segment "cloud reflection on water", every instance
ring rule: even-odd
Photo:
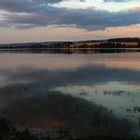
[[[10,84],[0,88],[0,99],[5,106],[3,108],[2,113],[10,119],[15,121],[19,124],[21,124],[29,127],[46,128],[48,129],[56,127],[62,127],[66,129],[75,135],[80,136],[86,136],[94,134],[98,134],[100,132],[103,134],[110,134],[117,135],[128,134],[132,128],[132,124],[128,120],[124,119],[120,119],[116,117],[106,108],[95,104],[88,101],[84,99],[67,95],[62,92],[54,91],[50,91],[57,87],[78,85],[79,86],[91,84],[98,84],[110,82],[123,82],[131,84],[135,83],[140,84],[140,72],[136,70],[113,68],[109,68],[105,66],[89,65],[81,67],[76,68],[78,69],[57,70],[41,69],[22,67],[12,71],[7,69],[6,71],[1,70],[0,75],[6,76],[4,77]]]
[[[20,81],[24,81],[36,83],[44,83],[49,86],[47,87],[52,87],[68,85],[79,85],[88,84],[92,83],[93,84],[111,82],[120,82],[133,83],[137,84],[140,83],[140,71],[134,70],[123,69],[113,68],[109,68],[105,66],[89,65],[84,66],[86,67],[80,67],[74,70],[58,70],[54,71],[45,69],[36,69],[23,67],[18,69],[14,71],[9,70],[0,72],[1,75],[5,75],[7,81],[13,83],[15,82],[20,83]]]

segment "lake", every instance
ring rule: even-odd
[[[125,135],[139,136],[140,132],[140,53],[102,54],[73,54],[69,55],[63,54],[54,54],[10,53],[0,53],[0,116],[6,118],[15,124],[19,129],[26,128],[30,129],[34,133],[42,132],[52,137],[57,137],[58,133],[63,130],[73,137],[86,137],[94,135],[104,135],[127,136]]]

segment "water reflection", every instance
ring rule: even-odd
[[[75,69],[75,68],[87,65],[92,65],[92,64],[101,66],[103,65],[107,67],[114,68],[122,68],[131,69],[140,70],[140,65],[139,61],[140,57],[140,53],[136,53],[112,54],[92,54],[85,55],[87,54],[78,55],[74,54],[70,55],[61,54],[27,54],[9,53],[1,53],[0,56],[0,63],[1,69],[15,69],[20,67],[24,67],[41,68],[52,70],[67,69]]]
[[[4,83],[9,82],[13,83],[12,84],[17,82],[18,83],[22,83],[38,81],[39,82],[43,80],[45,80],[46,84],[48,84],[48,86],[73,85],[80,85],[93,83],[93,84],[109,82],[116,82],[114,81],[120,82],[124,82],[132,84],[139,84],[140,82],[140,77],[139,79],[140,73],[138,70],[119,69],[113,68],[109,68],[105,66],[89,65],[87,65],[83,67],[78,67],[77,69],[73,70],[64,70],[66,69],[60,70],[56,70],[40,69],[35,69],[31,68],[21,67],[19,69],[13,70],[2,70],[0,71],[0,75],[4,77],[5,79]]]
[[[57,129],[66,130],[74,136],[80,137],[84,137],[92,135],[96,135],[100,133],[104,135],[118,135],[139,134],[140,130],[139,126],[140,90],[140,70],[139,65],[136,67],[128,67],[127,57],[131,65],[133,60],[137,64],[140,59],[140,55],[126,54],[122,58],[122,54],[113,55],[99,54],[93,56],[89,55],[82,56],[80,55],[69,56],[61,55],[38,55],[15,54],[15,56],[12,54],[3,54],[0,57],[7,58],[8,63],[4,65],[0,58],[0,63],[1,67],[0,72],[1,81],[0,90],[0,115],[8,118],[16,123],[20,127],[27,127],[39,130],[48,131],[50,135]],[[39,63],[43,61],[43,65]],[[12,63],[15,64],[11,67]]]
[[[139,125],[138,123],[139,113],[134,112],[133,109],[135,106],[139,106],[140,105],[139,100],[140,102],[140,98],[139,91],[140,89],[136,88],[131,85],[126,85],[128,84],[114,82],[114,83],[99,84],[91,86],[87,85],[81,86],[77,86],[59,87],[55,89],[63,92],[67,90],[67,94],[69,94],[75,97],[79,97],[85,99],[94,103],[99,104],[105,107],[106,107],[118,117],[128,118],[130,120],[136,123],[137,127]]]
[[[44,128],[48,130],[49,131],[51,131],[55,129],[65,129],[69,131],[75,136],[82,136],[82,137],[100,134],[107,135],[128,135],[129,132],[132,128],[132,126],[129,121],[128,121],[124,119],[119,119],[117,118],[110,112],[105,108],[101,106],[92,103],[80,98],[73,97],[69,95],[64,95],[63,93],[59,92],[46,92],[46,94],[37,94],[31,97],[25,98],[18,98],[11,104],[6,109],[6,115],[10,116],[10,117],[20,124],[30,127]]]

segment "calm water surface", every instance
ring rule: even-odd
[[[135,53],[133,54],[102,54],[80,55],[76,54],[72,55],[42,54],[32,54],[0,53],[0,115],[5,117],[14,122],[20,127],[27,127],[35,131],[42,130],[52,135],[57,129],[66,130],[74,136],[86,136],[95,135],[99,133],[104,134],[122,135],[126,134],[135,135],[139,135],[140,131],[140,54]]]

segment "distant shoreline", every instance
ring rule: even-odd
[[[67,54],[80,53],[84,54],[89,53],[117,53],[136,52],[140,52],[140,38],[119,38],[117,39],[100,40],[88,41],[70,42],[49,42],[31,43],[24,43],[14,44],[0,45],[0,52],[18,52],[43,53],[62,53]]]

